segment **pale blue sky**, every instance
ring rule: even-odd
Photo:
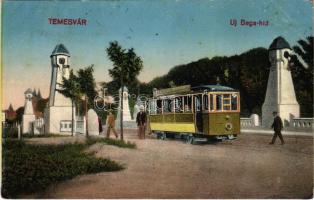
[[[3,1],[2,23],[3,31],[3,64],[5,107],[12,101],[15,108],[23,104],[23,92],[28,88],[41,88],[44,97],[48,96],[51,69],[49,56],[54,48],[58,43],[63,43],[71,53],[71,67],[77,69],[94,63],[96,81],[109,81],[108,69],[112,68],[112,64],[108,59],[105,51],[110,41],[116,40],[125,48],[134,47],[136,52],[142,59],[144,63],[144,69],[138,78],[146,82],[157,76],[165,74],[173,66],[190,62],[205,57],[239,54],[252,48],[259,47],[268,47],[274,38],[281,35],[293,46],[297,40],[312,34],[312,5],[310,1],[294,0],[250,0],[199,0],[195,1],[181,0],[166,0],[154,1],[135,0],[131,1],[73,1],[69,2],[53,1]],[[87,26],[50,25],[48,21],[49,17],[60,18],[83,18],[87,20]],[[263,20],[269,20],[269,26],[255,27],[234,27],[229,24],[230,19]]]

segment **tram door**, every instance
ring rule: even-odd
[[[201,94],[199,95],[195,95],[194,98],[194,105],[195,121],[197,129],[197,132],[203,132],[203,122],[202,105],[202,96]]]

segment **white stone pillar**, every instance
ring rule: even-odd
[[[289,62],[291,53],[291,49],[289,44],[288,44],[283,37],[279,37],[274,40],[270,46],[269,51],[269,57],[271,64],[267,86],[267,89],[264,103],[262,109],[262,126],[268,128],[270,127],[273,121],[273,117],[272,115],[273,111],[277,111],[279,115],[282,119],[284,123],[284,126],[289,126],[291,115],[295,117],[299,117],[299,105],[296,99],[291,73],[289,69]]]
[[[259,116],[257,114],[253,114],[250,116],[252,123],[252,125],[255,126],[259,126],[260,125],[259,122]]]
[[[35,120],[35,116],[33,112],[32,100],[33,94],[31,89],[27,89],[24,94],[25,94],[25,99],[24,112],[22,120],[22,130],[23,134],[28,133],[32,133],[33,123]]]

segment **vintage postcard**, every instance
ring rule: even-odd
[[[173,0],[39,1],[19,1],[3,0],[1,4],[1,101],[2,165],[1,192],[2,198],[109,199],[121,198],[134,199],[261,199],[313,199],[313,2],[309,0],[201,0],[197,1]]]

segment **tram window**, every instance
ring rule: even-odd
[[[175,112],[178,113],[183,112],[183,105],[182,101],[183,97],[176,97],[175,100],[174,104],[175,106]]]
[[[208,95],[206,94],[207,95],[203,95],[203,103],[204,107],[203,108],[204,110],[208,110]]]
[[[151,101],[149,101],[149,113],[152,114],[153,114],[153,102]]]
[[[230,109],[230,105],[224,105],[224,109],[225,111],[229,111]]]
[[[163,102],[163,112],[167,113],[172,112],[171,108],[172,108],[171,100],[169,99],[164,99]]]
[[[157,107],[156,100],[153,100],[149,101],[149,112],[152,114],[156,114],[157,110]]]
[[[216,110],[222,110],[222,95],[216,95]]]
[[[230,94],[224,94],[223,96],[224,100],[224,104],[230,104]]]
[[[157,100],[157,113],[162,113],[162,100]]]
[[[196,111],[200,111],[201,109],[201,100],[200,96],[195,96],[195,105]]]
[[[210,110],[214,110],[214,101],[213,94],[210,94]]]
[[[231,108],[231,101],[230,94],[224,94],[223,97],[223,109],[226,110],[230,110]]]
[[[184,112],[192,112],[191,107],[192,109],[192,96],[184,96]]]
[[[163,113],[165,113],[169,112],[168,109],[168,101],[167,100],[163,100]]]
[[[233,110],[237,110],[237,99],[238,101],[237,97],[238,98],[236,94],[233,94],[231,97],[231,109]]]
[[[175,112],[175,107],[176,109],[175,105],[176,107],[175,103],[175,99],[171,99],[170,102],[170,112]]]

